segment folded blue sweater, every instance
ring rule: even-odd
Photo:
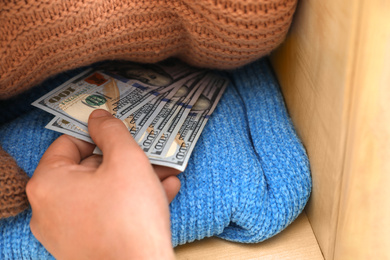
[[[187,168],[179,177],[182,185],[179,193],[170,205],[172,240],[174,246],[211,236],[217,236],[228,240],[249,243],[262,241],[278,233],[291,223],[303,209],[309,197],[311,189],[311,181],[308,160],[304,149],[296,134],[285,107],[277,82],[267,59],[263,59],[226,74],[230,78],[231,82],[198,141]],[[45,149],[60,135],[43,127],[51,120],[52,115],[28,105],[34,100],[81,71],[77,70],[62,74],[45,82],[38,87],[12,100],[0,102],[0,143],[5,151],[12,155],[20,166],[31,177]],[[0,259],[46,259],[52,257],[30,232],[29,225],[31,210],[29,209],[15,217],[0,220]]]

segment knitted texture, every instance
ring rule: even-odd
[[[304,149],[295,132],[284,105],[283,99],[269,64],[267,60],[262,60],[227,74],[231,82],[198,141],[185,172],[179,175],[182,185],[180,192],[170,205],[172,238],[173,245],[183,244],[194,240],[215,235],[228,240],[243,242],[260,242],[278,233],[294,220],[303,209],[309,197],[311,184],[308,160]],[[31,177],[43,152],[59,134],[43,128],[53,116],[34,108],[15,119],[0,126],[0,143],[6,151],[14,157],[20,167]],[[29,228],[29,221],[31,217],[31,210],[27,210],[15,217],[0,220],[0,259],[44,259],[52,257],[33,236]],[[47,81],[44,85],[50,85],[52,81]]]
[[[139,62],[156,62],[171,56],[176,56],[193,65],[212,68],[235,68],[251,62],[268,53],[283,41],[291,21],[296,5],[296,0],[137,0],[82,0],[53,0],[49,1],[35,0],[10,0],[2,1],[0,11],[0,99],[4,99],[21,92],[51,76],[63,71],[108,59],[124,59]]]
[[[19,213],[24,210],[28,207],[27,195],[26,197],[25,189],[28,179],[26,174],[16,163],[14,159],[10,156],[0,147],[0,213],[0,218],[5,218],[17,215]]]

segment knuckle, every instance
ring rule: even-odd
[[[27,183],[26,188],[26,192],[27,196],[29,199],[34,198],[35,194],[36,186],[35,182],[36,183],[33,179],[32,177]]]
[[[29,201],[32,207],[34,207],[35,204],[36,206],[36,202],[42,200],[44,197],[46,193],[46,189],[44,185],[43,185],[34,178],[32,178],[27,182],[26,189],[26,193]]]

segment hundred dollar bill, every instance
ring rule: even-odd
[[[73,123],[82,129],[87,131],[87,122],[89,114],[95,109],[105,109],[120,119],[123,120],[160,94],[169,91],[177,91],[188,78],[192,77],[192,73],[199,73],[199,69],[195,69],[175,60],[171,60],[160,64],[136,64],[124,62],[109,63],[104,68],[90,69],[78,75],[50,92],[33,103],[33,105]]]
[[[203,71],[198,73],[193,73],[191,78],[186,77],[187,80],[178,90],[176,89],[164,93],[159,96],[146,104],[140,109],[130,116],[130,122],[129,130],[135,139],[138,140],[140,136],[144,136],[150,127],[151,124],[154,120],[166,106],[168,104],[173,102],[171,101],[176,101],[179,97],[183,97],[183,98],[189,94],[188,82],[192,82],[196,79],[200,78],[204,75]]]
[[[125,125],[128,129],[132,136],[134,137],[144,123],[143,124],[143,120],[147,122],[153,120],[155,114],[161,110],[160,107],[165,105],[165,103],[175,94],[171,91],[165,93],[157,98],[154,99],[131,115],[127,119],[122,120]],[[52,130],[73,136],[82,140],[93,143],[88,131],[68,121],[57,116],[47,124],[45,128]]]
[[[93,144],[94,143],[90,136],[88,132],[78,127],[70,122],[63,119],[59,117],[54,117],[45,127],[45,128],[65,134],[69,135],[88,142]]]
[[[210,84],[211,74],[207,74],[206,76],[202,78],[199,82],[194,82],[194,86],[192,89],[191,95],[189,95],[183,100],[178,100],[175,104],[170,112],[173,113],[169,116],[164,116],[163,114],[160,118],[156,118],[159,120],[144,139],[143,142],[141,140],[141,146],[146,153],[154,157],[159,156],[162,154],[167,143],[171,138],[175,138],[176,133],[178,132],[185,119],[189,113],[192,107],[197,101],[208,84]],[[169,117],[170,121],[169,122],[164,119]]]
[[[182,62],[176,59],[170,59],[154,64],[142,64],[125,61],[116,61],[105,64],[103,68],[104,72],[122,82],[131,84],[134,81],[146,87],[150,90],[143,93],[141,98],[134,103],[129,103],[126,99],[119,101],[126,107],[118,118],[123,120],[156,97],[161,95],[166,94],[166,97],[160,100],[164,101],[172,96],[179,90],[186,81],[201,73],[205,73],[203,70],[189,66]]]
[[[184,85],[180,87],[179,91],[169,91],[164,93],[160,96],[152,100],[145,105],[134,113],[127,117],[126,119],[122,120],[125,125],[133,137],[139,132],[148,129],[142,126],[148,126],[159,113],[166,103],[173,103],[172,100],[176,101],[187,97],[190,88],[186,85],[191,86],[188,82],[194,82],[193,86],[197,82],[203,77],[203,73],[194,73],[193,78],[188,80]],[[86,141],[91,140],[89,136],[88,131],[81,128],[77,126],[58,117],[57,117],[48,124],[47,128],[53,130],[75,136],[77,138],[81,135],[83,136],[79,139],[86,140]],[[100,148],[95,148],[94,153],[97,154],[101,154]],[[64,121],[67,124],[60,123]],[[82,133],[78,132],[82,130]]]
[[[205,80],[205,74],[199,74],[186,82],[179,90],[173,94],[163,95],[163,100],[156,102],[150,102],[139,110],[127,118],[128,121],[124,120],[125,125],[127,126],[130,132],[142,149],[146,152],[152,147],[152,143],[160,136],[159,134],[166,130],[170,123],[182,108],[188,107],[188,104],[194,104],[204,89],[205,84],[201,82]],[[98,147],[94,151],[95,154],[100,154],[102,153]],[[156,109],[156,103],[160,102],[159,106]],[[154,110],[152,114],[149,113]],[[137,133],[139,137],[137,139]]]
[[[126,118],[127,119],[122,120],[134,138],[139,134],[143,136],[142,133],[148,129],[148,127],[154,119],[166,105],[166,103],[172,103],[171,100],[177,100],[177,97],[186,96],[188,93],[188,84],[184,83],[179,89],[172,89],[162,94],[156,98],[150,101],[138,110]],[[190,77],[185,77],[187,82],[192,81],[197,78],[201,78],[204,73],[203,71],[193,72]]]
[[[51,120],[45,127],[45,128],[62,133],[73,136],[77,138],[88,142],[93,143],[88,131],[68,121],[57,116]],[[122,121],[128,129],[133,138],[139,129],[137,122],[142,121],[143,117],[146,117],[156,105],[157,102],[151,102],[145,105],[127,118]],[[152,101],[158,100],[159,102],[167,95],[163,95],[163,96],[153,100]]]
[[[197,102],[192,108],[189,114],[182,125],[179,131],[176,135],[174,141],[170,143],[163,156],[158,157],[154,157],[153,154],[149,155],[149,159],[152,164],[160,165],[174,168],[183,171],[187,167],[188,161],[198,139],[208,120],[213,112],[226,88],[228,80],[219,76],[213,78],[212,82],[205,88]]]
[[[200,75],[195,78],[193,78],[185,83],[173,97],[165,103],[163,107],[159,110],[157,114],[151,117],[152,121],[146,122],[140,130],[138,135],[135,136],[136,141],[140,144],[141,148],[146,152],[148,152],[154,142],[160,137],[162,133],[166,131],[172,121],[178,113],[182,107],[187,105],[190,102],[195,103],[200,94],[205,86],[206,85],[202,84],[202,80],[206,75]]]
[[[132,98],[137,99],[140,92],[146,90],[143,86],[135,84],[131,85],[122,82],[111,77],[100,71],[90,69],[73,78],[34,102],[33,105],[73,123],[82,129],[87,130],[88,117],[92,111],[99,108],[107,110],[115,116],[120,115],[125,108],[120,101],[124,99],[128,100]]]

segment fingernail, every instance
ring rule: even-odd
[[[98,110],[94,110],[90,115],[91,120],[92,119],[96,118],[105,117],[112,116],[108,111],[101,109],[96,109]]]

